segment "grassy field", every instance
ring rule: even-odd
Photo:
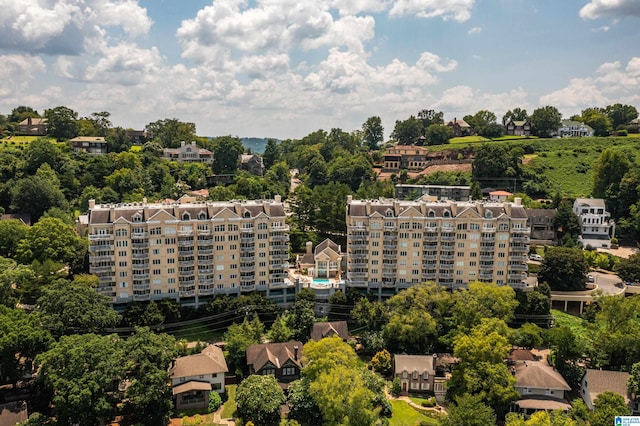
[[[231,418],[235,417],[235,413],[237,408],[237,405],[235,401],[236,389],[237,385],[230,385],[226,386],[227,396],[227,400],[224,405],[223,409],[221,413],[221,419]]]
[[[420,413],[409,405],[407,402],[400,400],[390,400],[393,410],[393,414],[389,421],[389,426],[417,426],[421,424],[432,425],[436,425],[438,424],[437,420],[426,416]]]
[[[571,329],[578,340],[584,341],[588,340],[588,331],[584,325],[583,320],[579,317],[558,310],[552,309],[551,312],[555,320],[555,325],[560,326],[567,327]]]

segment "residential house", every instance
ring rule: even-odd
[[[433,393],[439,403],[444,402],[446,393],[445,384],[449,376],[445,369],[441,368],[443,364],[438,365],[438,354],[426,355],[406,355],[394,354],[394,376],[400,378],[402,392],[405,394],[409,392],[418,392]]]
[[[610,240],[615,234],[615,222],[611,219],[611,215],[606,209],[605,203],[603,199],[586,198],[577,198],[574,202],[573,211],[578,217],[581,227],[581,235],[579,240],[584,247],[590,246],[594,248],[598,248],[602,247],[606,248],[610,247]]]
[[[104,137],[88,136],[80,136],[69,140],[71,146],[74,152],[83,152],[94,155],[100,155],[108,153],[108,147]]]
[[[173,161],[182,162],[209,163],[213,163],[213,154],[211,151],[197,147],[195,141],[190,144],[186,144],[182,140],[180,148],[163,148],[163,158]]]
[[[527,208],[526,211],[528,219],[527,225],[531,230],[531,244],[544,245],[557,245],[557,233],[554,225],[554,221],[556,213],[556,209],[537,209]]]
[[[557,410],[568,411],[571,407],[566,397],[566,392],[572,391],[570,387],[562,376],[544,360],[540,359],[527,350],[518,349],[511,352],[508,362],[511,371],[515,378],[515,388],[521,396],[514,404],[514,409],[526,416],[541,410]]]
[[[455,118],[446,124],[452,131],[453,136],[455,137],[470,136],[476,134],[472,126],[462,119]]]
[[[383,158],[383,168],[386,170],[417,169],[424,169],[428,164],[428,149],[422,146],[410,145],[395,145],[392,147],[387,149]]]
[[[516,120],[510,119],[505,125],[505,134],[508,135],[519,136],[523,136],[527,137],[531,136],[531,124],[529,120]]]
[[[619,394],[624,398],[627,405],[634,415],[640,414],[640,409],[639,402],[637,398],[632,399],[627,390],[627,382],[630,376],[629,372],[614,371],[591,369],[587,369],[581,381],[580,393],[585,403],[590,410],[594,409],[594,402],[598,395],[604,392],[609,391]]]
[[[594,135],[594,129],[582,122],[571,120],[562,120],[560,128],[557,131],[557,135],[561,137],[590,137]]]
[[[493,191],[489,192],[489,199],[490,201],[499,202],[506,202],[509,197],[513,196],[513,194],[507,191],[499,190],[495,190],[497,191]]]
[[[17,132],[21,134],[28,135],[39,136],[46,135],[48,126],[48,119],[45,118],[29,117],[19,123],[17,127]]]
[[[0,404],[0,426],[14,426],[23,422],[27,422],[28,416],[27,401],[14,401]]]
[[[312,242],[306,242],[306,251],[304,255],[297,255],[296,266],[298,270],[307,270],[307,275],[317,278],[339,278],[343,269],[343,263],[344,255],[341,250],[341,246],[328,239],[326,239],[315,247],[312,253]]]
[[[240,165],[241,170],[247,171],[253,175],[258,176],[262,176],[264,172],[264,166],[262,157],[256,154],[241,154]]]
[[[469,200],[471,193],[471,188],[467,186],[429,185],[397,184],[395,187],[395,198],[400,199],[418,199],[425,195],[435,196],[437,200],[444,200],[465,201]]]
[[[279,343],[257,344],[249,345],[246,351],[246,356],[250,374],[265,375],[274,375],[283,389],[287,389],[290,382],[296,380],[300,377],[302,350],[303,344],[297,340],[293,342]]]
[[[206,408],[209,400],[209,392],[214,391],[220,393],[224,393],[225,378],[228,368],[222,350],[217,346],[209,344],[201,353],[177,358],[170,370],[170,375],[173,395],[176,403],[176,410]]]
[[[151,134],[144,130],[140,130],[126,129],[125,132],[125,136],[129,141],[133,145],[142,145],[153,137]]]
[[[314,323],[311,333],[311,339],[317,341],[322,339],[326,337],[338,336],[344,341],[348,340],[350,336],[348,329],[347,321],[335,321],[333,322],[318,322]]]
[[[640,129],[640,118],[636,118],[632,120],[627,124],[627,128],[629,132],[630,133],[638,133]]]

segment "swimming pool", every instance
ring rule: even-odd
[[[331,282],[329,281],[331,280],[327,279],[314,278],[313,280],[313,284],[322,285],[327,285]]]

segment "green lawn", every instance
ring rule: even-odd
[[[207,325],[195,324],[186,325],[178,329],[167,329],[165,332],[174,336],[178,340],[184,339],[188,341],[216,342],[222,339],[223,332],[219,330],[211,330]]]
[[[235,399],[236,389],[237,385],[230,385],[226,386],[227,396],[227,400],[224,405],[223,409],[221,413],[221,419],[231,418],[235,417],[235,414],[237,406]]]
[[[586,327],[584,326],[583,321],[580,317],[563,312],[563,311],[552,309],[551,312],[554,318],[556,326],[560,326],[567,327],[571,329],[578,340],[584,341],[588,341],[588,332]]]
[[[434,426],[438,424],[436,420],[420,413],[409,405],[407,402],[399,400],[390,400],[393,410],[393,414],[389,422],[389,426],[419,426],[421,423]]]

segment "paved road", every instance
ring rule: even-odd
[[[602,290],[604,294],[618,294],[623,291],[622,281],[617,275],[597,272],[590,272],[590,275],[594,276],[594,280],[598,287],[598,289]],[[618,284],[618,286],[615,285]]]

